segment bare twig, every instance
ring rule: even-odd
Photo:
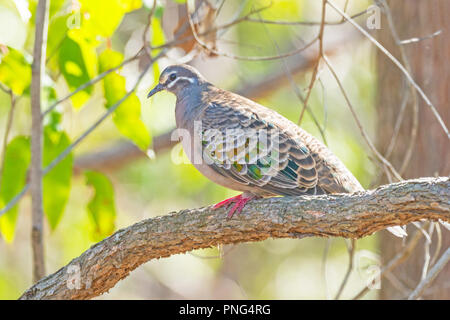
[[[308,108],[308,102],[313,88],[315,83],[321,59],[324,53],[323,50],[323,38],[324,30],[326,15],[326,0],[322,0],[322,5],[321,22],[318,36],[319,46],[319,52],[315,66],[312,73],[311,79],[305,99],[303,108],[302,109],[297,123],[300,125],[302,121],[305,110]]]
[[[347,247],[349,258],[349,262],[347,271],[341,284],[335,297],[335,300],[338,300],[340,297],[349,279],[351,273],[353,269],[353,263],[356,245],[356,241],[355,239],[351,239],[351,240],[348,244],[347,242]]]
[[[360,26],[350,17],[337,6],[331,0],[327,0],[327,3],[333,8],[361,32],[365,36],[381,50],[403,73],[409,82],[413,85],[416,90],[420,95],[424,101],[429,107],[448,138],[450,141],[450,135],[449,131],[439,113],[433,104],[421,88],[415,81],[402,64],[383,46],[373,37],[365,30]]]
[[[350,194],[331,195],[307,197],[278,197],[251,201],[239,216],[229,219],[224,218],[225,209],[215,210],[211,207],[183,211],[142,221],[119,231],[95,245],[55,273],[41,280],[23,294],[21,299],[89,299],[101,294],[111,288],[133,270],[147,261],[193,250],[224,244],[260,241],[270,238],[295,238],[299,236],[323,236],[353,238],[362,237],[392,225],[404,224],[422,219],[450,221],[450,204],[448,191],[450,187],[450,179],[446,177],[411,180],[384,186],[374,190]],[[73,269],[80,271],[76,275],[80,287],[69,289],[67,285],[74,278]]]
[[[146,52],[148,56],[151,56],[151,43],[147,43],[148,41],[148,33],[150,29],[152,21],[152,19],[156,9],[156,0],[154,0],[153,3],[152,7],[148,15],[147,22],[146,26],[145,26],[142,38],[143,43],[143,47]]]
[[[398,136],[400,131],[401,125],[403,121],[405,114],[406,106],[408,102],[410,91],[406,90],[401,90],[404,91],[404,92],[401,103],[394,127],[392,136],[389,144],[386,150],[386,152],[384,156],[388,160],[394,149],[396,142]]]
[[[359,119],[354,108],[347,95],[342,83],[336,73],[331,63],[326,55],[324,54],[323,59],[326,63],[329,69],[336,81],[347,103],[361,133],[361,134],[369,147],[378,160],[385,166],[390,169],[392,173],[398,180],[402,180],[402,178],[391,163],[381,155],[382,154],[378,151],[366,132]]]
[[[31,164],[30,185],[32,201],[32,229],[31,236],[33,256],[33,281],[36,282],[45,275],[44,245],[43,240],[43,196],[42,179],[43,175],[42,170],[42,132],[43,128],[41,110],[41,97],[42,81],[45,70],[45,64],[48,20],[48,4],[47,0],[39,0],[36,12],[36,19],[35,40],[33,54],[31,91],[31,113],[32,117],[31,140]]]
[[[103,78],[109,74],[109,73],[114,72],[133,61],[135,61],[140,55],[142,51],[142,48],[136,55],[130,58],[123,61],[122,63],[115,67],[105,71],[95,77],[82,85],[62,98],[57,101],[50,106],[42,113],[42,117],[46,116],[49,113],[60,104],[73,96],[77,93],[89,87],[103,79]]]
[[[414,89],[414,87],[409,81],[410,85],[409,87],[411,92],[412,102],[413,115],[412,117],[413,121],[411,127],[411,133],[409,139],[409,143],[404,156],[403,161],[400,167],[399,173],[403,175],[411,158],[414,146],[417,136],[418,132],[419,120],[419,105],[418,100],[417,93]],[[385,10],[391,32],[392,35],[396,43],[400,45],[400,40],[394,23],[391,11],[388,5],[385,0],[380,0],[382,3]],[[399,48],[403,64],[404,64],[405,68],[409,74],[412,74],[411,67],[404,46],[399,45]]]
[[[384,266],[380,272],[379,277],[380,279],[405,261],[412,253],[416,247],[422,237],[422,233],[418,229],[411,238],[406,246],[399,252]],[[352,299],[355,300],[360,299],[370,290],[370,286],[366,286]]]
[[[43,171],[44,174],[46,174],[51,170],[61,161],[82,141],[93,131],[110,115],[133,93],[134,93],[143,77],[149,69],[153,62],[147,65],[141,73],[132,89],[127,92],[122,98],[113,105],[93,124],[82,134],[74,141],[60,154],[51,162],[49,164]],[[156,57],[153,61],[157,61]],[[161,53],[158,57],[162,56]]]
[[[296,25],[309,26],[320,26],[322,23],[322,21],[279,21],[263,19],[262,20],[253,18],[251,17],[247,17],[246,16],[245,21],[252,22],[260,22],[266,24],[287,25],[292,26]],[[345,20],[339,20],[341,21],[329,22],[325,21],[324,24],[328,26],[339,25],[345,23]],[[351,16],[352,20],[367,13],[367,10],[364,10],[360,12]]]
[[[410,39],[402,40],[398,42],[400,45],[411,44],[411,43],[415,43],[428,39],[430,39],[441,34],[442,32],[442,30],[439,30],[429,35],[422,37],[415,37]]]
[[[450,259],[450,248],[448,248],[437,262],[432,268],[426,278],[422,280],[419,284],[410,295],[407,300],[412,300],[419,299],[424,292],[431,284],[437,276],[439,273],[446,265]]]
[[[439,222],[436,222],[435,225],[437,237],[437,242],[434,255],[433,256],[430,263],[430,266],[433,266],[437,259],[439,255],[442,245],[442,233],[441,231]]]
[[[295,94],[301,103],[302,102],[304,106],[305,104],[305,100],[302,95],[298,87],[293,78],[292,74],[287,65],[286,60],[285,58],[282,58],[283,65],[285,70],[285,73]],[[313,121],[320,133],[325,144],[327,144],[326,136],[324,131],[320,125],[316,117],[310,108],[307,109]],[[280,54],[280,49],[277,42],[276,41],[271,35],[267,27],[268,26],[263,25],[268,36],[271,40],[278,54]]]
[[[322,257],[321,266],[321,271],[322,279],[324,284],[324,288],[326,299],[328,300],[330,299],[330,295],[328,286],[327,265],[328,267],[327,261],[328,263],[328,255],[333,240],[332,238],[328,238],[325,242],[325,246]]]
[[[256,61],[262,61],[282,59],[283,58],[298,54],[308,48],[318,40],[317,36],[314,38],[304,46],[300,48],[297,48],[293,50],[283,54],[270,56],[262,56],[256,57],[246,56],[242,56],[221,52],[215,49],[210,47],[205,43],[201,40],[195,29],[194,23],[191,16],[190,11],[191,13],[188,3],[190,2],[186,2],[188,19],[190,24],[192,33],[197,43],[204,49],[208,52],[221,56],[237,60]]]
[[[246,1],[241,1],[241,10],[237,10],[237,16],[230,20],[231,21],[219,26],[210,28],[203,32],[195,34],[200,37],[205,36],[211,33],[221,31],[225,32],[231,28],[232,26],[237,25],[247,20],[250,15],[260,12],[270,7],[270,5],[261,7],[257,9],[253,9],[247,14],[239,18],[240,13],[245,7]],[[154,49],[158,49],[174,47],[175,46],[195,39],[194,35],[190,35],[188,36],[178,37],[161,45],[152,47]],[[185,30],[185,28],[190,27],[189,20],[187,23],[180,28],[177,32],[182,34]],[[198,8],[196,8],[194,14],[196,13]]]

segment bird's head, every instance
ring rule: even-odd
[[[190,66],[186,65],[173,65],[164,69],[159,78],[159,82],[149,93],[147,97],[149,98],[158,92],[164,90],[174,93],[176,95],[184,89],[193,86],[197,86],[205,81],[201,74],[194,68]]]

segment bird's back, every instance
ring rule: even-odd
[[[243,148],[243,140],[238,138],[231,144],[224,140],[218,142],[216,138],[212,137],[203,138],[203,147],[212,158],[211,163],[206,166],[197,167],[204,173],[208,171],[209,178],[224,185],[237,190],[246,191],[262,195],[291,195],[337,193],[348,193],[363,190],[362,186],[340,160],[321,142],[301,128],[276,112],[242,96],[215,87],[211,85],[201,91],[202,96],[199,101],[202,110],[197,114],[196,119],[201,120],[205,129],[213,129],[218,130],[226,135],[226,130],[237,129],[247,130],[252,129],[264,129],[271,135],[276,131],[281,140],[276,152],[279,156],[278,162],[279,168],[277,172],[269,171],[264,175],[265,164],[271,161],[268,156],[256,158],[253,164],[238,164],[239,142]],[[217,161],[221,151],[224,156],[231,154],[232,162],[223,162]],[[252,158],[248,153],[242,157]]]

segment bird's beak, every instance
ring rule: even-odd
[[[164,89],[163,85],[159,83],[158,85],[157,85],[148,93],[147,98],[149,98],[160,91]]]

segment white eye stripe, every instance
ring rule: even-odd
[[[190,82],[192,84],[194,83],[194,79],[188,77],[184,77],[180,76],[181,77],[178,77],[173,81],[167,85],[168,88],[172,88],[176,83],[177,81],[182,80],[186,80]]]

